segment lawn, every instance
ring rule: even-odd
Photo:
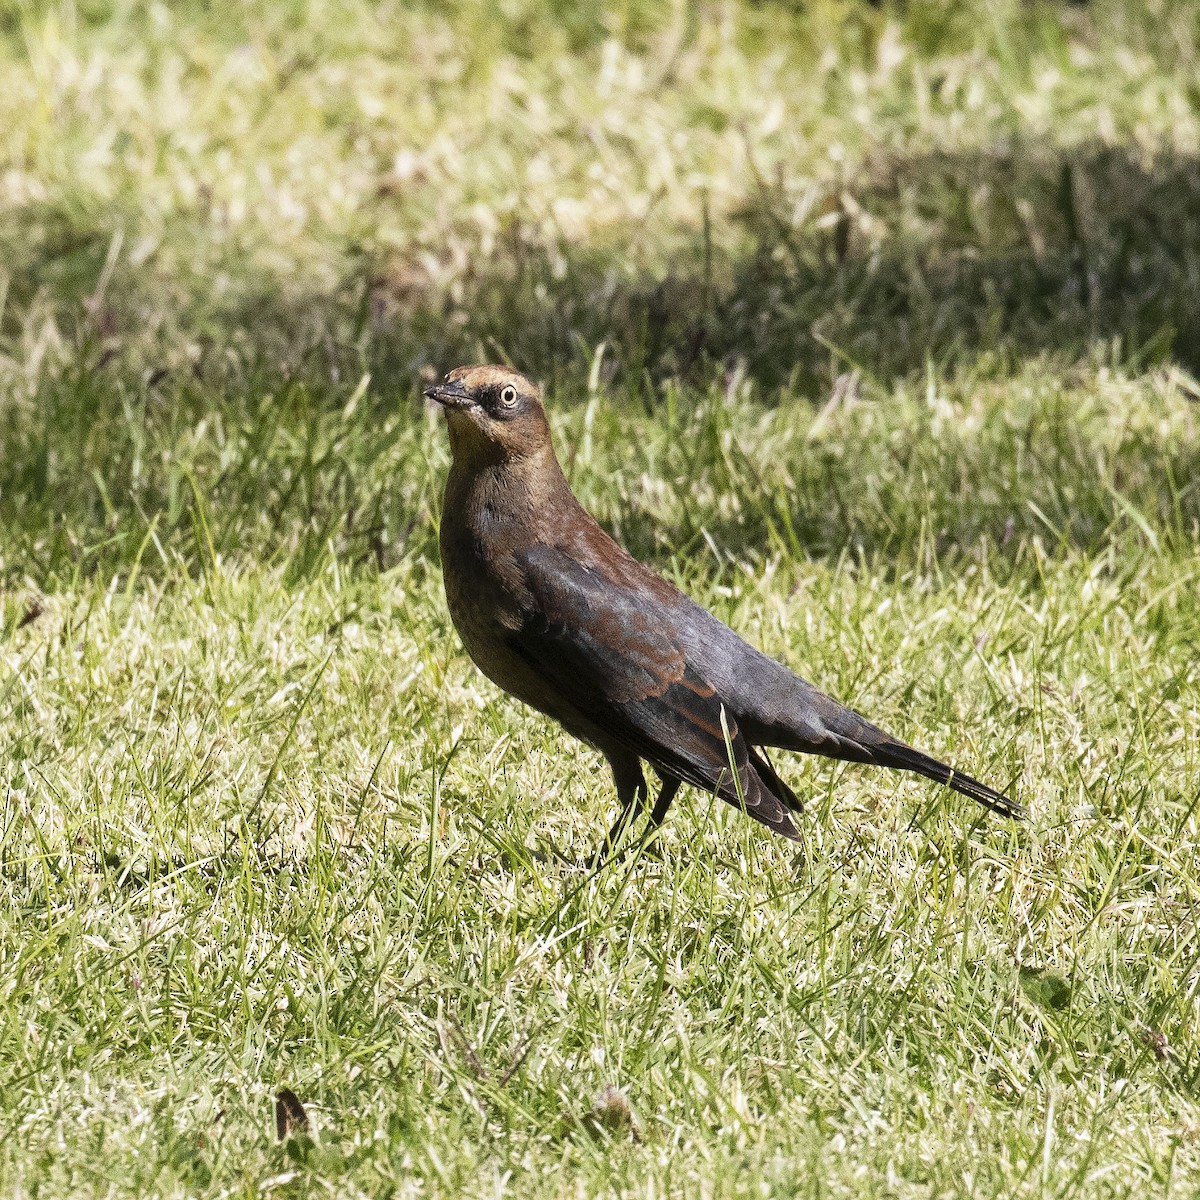
[[[1200,19],[1192,3],[653,3],[188,3],[0,2],[0,1193],[21,1196],[433,1196],[1192,1197],[1200,1189]],[[593,875],[560,863],[593,850],[615,813],[610,776],[597,755],[495,690],[467,661],[444,608],[436,534],[449,447],[419,389],[453,365],[507,360],[543,383],[562,460],[576,491],[615,536],[757,644],[885,727],[1013,794],[1032,810],[1018,827],[918,778],[779,754],[775,764],[807,802],[796,847],[695,790],[684,791],[657,844]],[[312,1134],[276,1140],[274,1096],[286,1086],[306,1105]]]

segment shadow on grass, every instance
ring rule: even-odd
[[[107,280],[105,266],[121,216],[37,205],[9,215],[0,232],[9,292],[2,331],[11,339],[36,296],[47,294],[67,329],[115,344],[170,321],[174,331],[213,344],[235,346],[241,358],[285,375],[312,369],[328,382],[369,365],[380,377],[396,381],[486,355],[505,358],[544,381],[578,378],[603,342],[609,379],[637,389],[670,378],[711,383],[714,366],[736,362],[768,395],[785,385],[820,396],[849,362],[882,381],[920,371],[931,361],[942,370],[994,360],[1005,370],[1035,354],[1077,360],[1105,343],[1114,362],[1136,365],[1169,359],[1200,372],[1200,160],[1164,154],[1148,165],[1128,150],[1086,145],[1066,149],[1016,143],[990,152],[875,158],[839,187],[758,177],[745,205],[698,228],[674,230],[665,270],[653,273],[630,266],[638,229],[611,230],[587,243],[548,243],[518,221],[508,224],[485,257],[463,229],[455,262],[431,278],[425,264],[448,249],[434,244],[405,258],[367,243],[342,247],[339,285],[321,288],[256,263],[251,247],[234,252],[221,273],[198,256],[199,274],[190,280],[183,265],[166,279],[119,261]],[[138,213],[128,212],[124,224],[136,230]],[[195,241],[206,241],[199,216]]]
[[[1133,367],[1169,359],[1200,370],[1200,165],[1194,158],[1163,157],[1147,168],[1128,151],[1088,146],[1067,151],[1015,146],[989,153],[877,159],[841,188],[793,193],[786,181],[760,179],[751,199],[714,233],[682,231],[670,270],[654,278],[627,271],[622,244],[539,247],[512,226],[495,254],[457,281],[460,297],[428,294],[414,265],[397,259],[366,263],[379,360],[397,370],[420,354],[445,367],[489,351],[550,382],[587,368],[583,358],[605,343],[609,375],[634,388],[673,377],[710,382],[713,364],[737,363],[768,395],[785,386],[819,396],[850,363],[881,381],[923,370],[929,361],[944,369],[992,360],[1004,370],[1040,353],[1071,361],[1093,353],[1097,343],[1109,344],[1112,361]]]
[[[0,459],[0,520],[23,534],[37,576],[65,567],[86,543],[97,564],[143,552],[152,519],[177,529],[185,558],[275,548],[307,575],[351,526],[358,559],[383,565],[396,538],[427,529],[436,479],[412,475],[414,446],[424,435],[415,394],[421,378],[468,360],[505,358],[558,391],[558,405],[579,398],[597,346],[607,347],[600,370],[611,391],[655,408],[667,379],[696,385],[687,403],[745,377],[767,403],[806,397],[822,405],[852,367],[887,387],[934,364],[942,375],[1003,376],[1040,354],[1063,364],[1101,356],[1128,369],[1169,361],[1200,371],[1200,162],[1176,155],[1146,166],[1121,149],[1011,147],[991,153],[874,160],[841,188],[796,192],[785,179],[759,180],[750,203],[701,229],[679,231],[670,271],[656,277],[626,268],[632,230],[584,245],[544,245],[514,223],[487,257],[466,253],[460,272],[431,279],[418,257],[398,258],[364,245],[347,248],[341,284],[331,291],[249,269],[220,295],[207,278],[157,283],[124,266],[98,216],[30,210],[24,239],[10,222],[0,241],[14,247],[3,336],[11,343],[39,296],[77,345],[73,366],[9,415]],[[738,504],[688,506],[664,528],[636,510],[608,512],[633,550],[649,557],[710,537],[741,552],[777,548],[815,555],[892,552],[929,536],[939,549],[1037,534],[1092,548],[1103,540],[1121,506],[1095,468],[1097,449],[1048,391],[1022,425],[999,417],[977,432],[898,428],[900,443],[866,424],[837,445],[796,446],[785,471],[761,473],[751,458],[722,458],[720,412],[680,429],[678,441],[712,440],[712,461],[665,464],[681,497],[700,474]],[[1154,527],[1190,528],[1200,520],[1200,452],[1194,445],[1164,464],[1164,445],[1149,434],[1126,440],[1113,471],[1130,503]],[[352,415],[341,411],[356,381],[370,371],[373,391]]]

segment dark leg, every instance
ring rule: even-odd
[[[639,760],[635,756],[617,755],[608,755],[608,760],[612,769],[621,809],[603,844],[590,861],[592,869],[598,869],[608,855],[614,854],[617,845],[631,820],[644,810],[647,794],[646,784]]]
[[[650,829],[657,829],[661,824],[681,785],[681,780],[670,777],[665,777],[650,816],[649,825]]]
[[[618,861],[628,850],[628,845],[619,852],[616,851],[617,838],[634,814],[643,810],[646,793],[644,778],[642,778],[638,801],[629,805],[623,810],[606,843],[592,860],[592,869],[597,869],[607,861]],[[650,833],[660,826],[669,808],[681,785],[681,780],[667,776],[663,782],[650,815],[646,832]],[[611,859],[605,860],[605,854],[611,855]]]

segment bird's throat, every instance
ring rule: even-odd
[[[556,524],[561,514],[577,505],[551,448],[547,445],[519,455],[494,455],[471,440],[462,445],[452,443],[453,458],[444,495],[443,520],[481,528],[472,532],[498,533],[497,525],[525,530],[527,535],[534,528],[544,531]]]

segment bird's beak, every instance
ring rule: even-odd
[[[449,381],[433,385],[425,389],[423,394],[426,399],[432,400],[448,409],[471,407],[474,403],[465,387],[459,381]]]

